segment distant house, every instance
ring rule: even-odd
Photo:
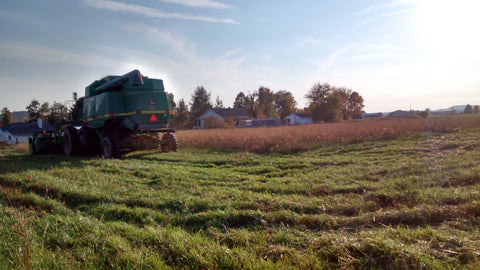
[[[413,117],[414,115],[414,113],[410,111],[397,110],[397,111],[392,112],[387,116],[394,117]]]
[[[251,119],[247,112],[246,112],[245,108],[219,108],[215,109],[209,109],[199,117],[196,120],[196,129],[205,129],[205,119],[210,117],[215,119],[219,123],[232,122],[235,127],[242,127],[251,126]]]
[[[252,127],[266,127],[281,126],[282,124],[282,123],[281,119],[277,118],[258,118],[256,119],[252,119]]]
[[[38,130],[38,125],[36,121],[31,123],[14,123],[4,126],[0,128],[0,142],[4,141],[10,144],[14,144],[22,142],[28,141],[29,136],[32,136],[35,130]],[[44,122],[43,125],[44,129],[53,131],[55,129],[49,122]]]
[[[304,124],[308,124],[312,123],[312,116],[308,114],[304,113],[291,113],[289,114],[283,118],[283,121],[285,125],[293,125]]]
[[[362,116],[363,119],[376,119],[383,118],[384,115],[380,112],[376,113],[363,113]]]

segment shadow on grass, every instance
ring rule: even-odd
[[[72,168],[81,168],[85,166],[84,162],[97,157],[87,156],[82,156],[70,157],[62,155],[43,154],[39,155],[33,155],[26,153],[22,153],[11,151],[0,151],[0,176],[10,173],[19,173],[31,170],[46,170],[54,168],[61,168],[65,167]]]

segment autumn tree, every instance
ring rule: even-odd
[[[275,104],[274,106],[275,97],[273,92],[268,88],[262,86],[258,89],[257,102],[258,103],[257,110],[257,116],[262,116],[267,118],[272,117],[276,117],[278,116],[275,110]],[[261,118],[263,117],[258,117]]]
[[[13,119],[12,113],[10,111],[7,107],[4,107],[1,112],[2,116],[1,120],[2,120],[3,125],[7,125],[12,123]]]
[[[345,106],[344,115],[344,120],[356,119],[360,119],[361,118],[364,106],[362,97],[358,92],[354,91],[353,92],[349,89],[346,96],[344,96],[344,108]]]
[[[473,108],[473,113],[476,114],[480,113],[480,107],[477,105],[476,104]]]
[[[307,94],[306,97],[309,101],[309,110],[314,121],[324,121],[331,122],[360,118],[362,113],[363,106],[363,99],[358,92],[355,92],[347,88],[339,88],[332,86],[327,83],[316,83]]]
[[[275,110],[279,117],[282,118],[295,111],[296,103],[295,99],[291,93],[285,90],[277,91],[274,95],[274,104]]]

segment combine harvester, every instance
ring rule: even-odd
[[[163,81],[159,79],[152,79],[142,76],[138,70],[134,70],[122,76],[108,76],[94,82],[85,88],[85,96],[77,99],[74,92],[75,103],[67,121],[61,123],[56,131],[43,131],[39,122],[39,131],[34,133],[29,140],[30,151],[34,154],[62,152],[68,156],[87,154],[92,155],[102,155],[106,158],[116,158],[128,152],[156,148],[161,148],[162,152],[177,150],[177,141],[174,135],[175,130],[166,126],[175,113],[171,109],[164,88]]]

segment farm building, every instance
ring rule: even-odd
[[[14,123],[4,126],[0,128],[0,142],[4,141],[10,144],[16,144],[16,143],[28,141],[29,136],[32,136],[35,130],[39,128],[37,122],[33,122],[31,123]],[[49,122],[44,122],[43,125],[46,130],[53,130],[55,129]]]
[[[398,110],[393,112],[392,112],[387,116],[394,117],[412,117],[414,116],[414,112],[410,111],[406,111]]]
[[[265,126],[263,127],[281,126],[282,124],[282,123],[281,119],[277,118],[258,118],[256,119],[252,119],[252,127],[260,127]]]
[[[249,116],[244,108],[219,108],[215,109],[209,109],[199,117],[196,120],[196,129],[205,129],[205,119],[210,117],[214,119],[219,123],[224,123],[228,121],[232,121],[234,127],[243,127],[251,125],[251,121]]]
[[[308,124],[312,123],[312,116],[308,114],[304,113],[291,113],[289,114],[283,118],[283,121],[285,125],[293,125],[304,124]]]
[[[362,116],[363,119],[376,119],[383,118],[384,115],[380,112],[376,113],[363,113]]]

